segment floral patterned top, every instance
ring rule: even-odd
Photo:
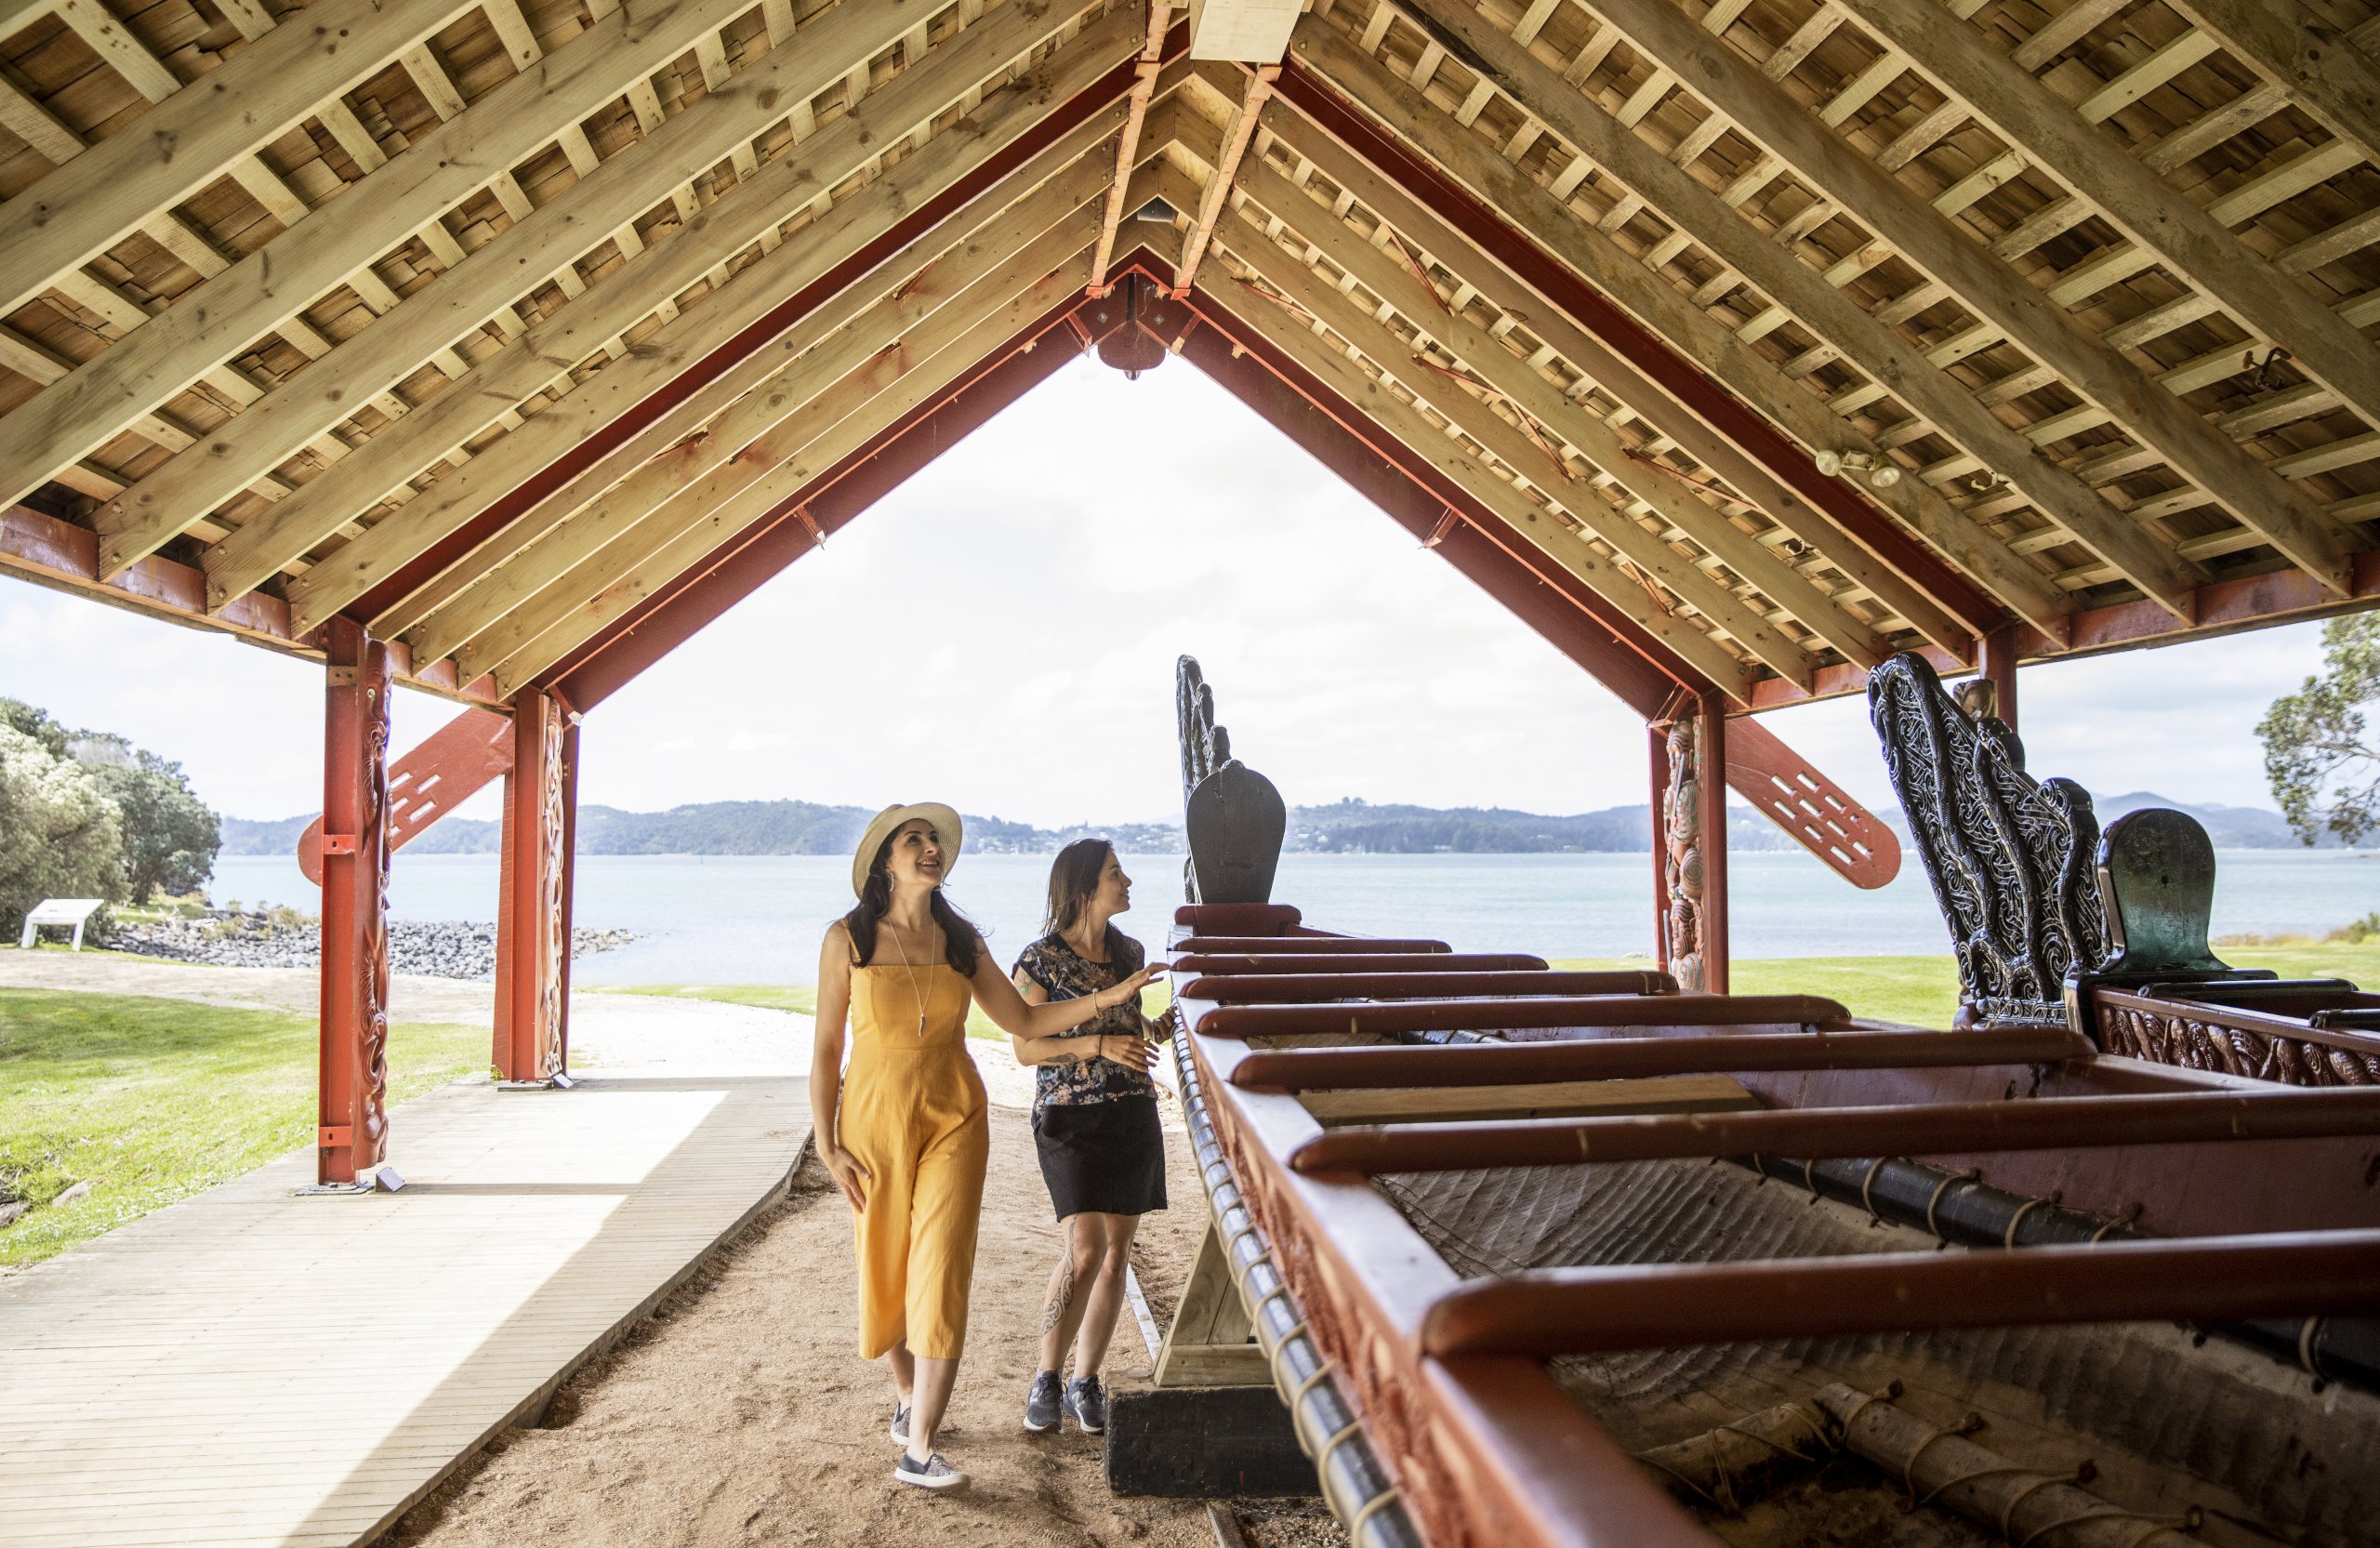
[[[1139,971],[1146,959],[1144,946],[1128,936],[1115,936],[1119,947],[1106,963],[1094,963],[1081,957],[1061,935],[1053,933],[1030,943],[1017,959],[1014,972],[1040,986],[1053,1002],[1101,993]],[[1089,1058],[1038,1065],[1034,1113],[1037,1123],[1044,1106],[1083,1105],[1155,1095],[1155,1086],[1146,1075],[1106,1060]],[[1136,1005],[1125,1004],[1110,1008],[1063,1037],[1089,1039],[1103,1035],[1144,1035],[1145,1024]]]

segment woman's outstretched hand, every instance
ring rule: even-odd
[[[1139,1036],[1108,1034],[1097,1037],[1095,1057],[1117,1064],[1139,1073],[1147,1074],[1153,1062],[1152,1045]]]
[[[834,1180],[855,1211],[864,1211],[866,1205],[865,1185],[870,1179],[870,1173],[851,1152],[837,1144],[824,1148],[823,1158]]]
[[[1163,964],[1146,965],[1117,986],[1127,993],[1118,1000],[1118,1004],[1136,1002],[1140,993],[1153,983],[1168,968]]]

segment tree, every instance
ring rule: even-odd
[[[2276,699],[2258,726],[2268,781],[2293,830],[2309,846],[2325,830],[2350,845],[2380,828],[2380,740],[2371,734],[2366,711],[2380,704],[2380,614],[2368,613],[2331,619],[2324,628],[2325,670],[2307,678],[2301,690]]]
[[[91,772],[101,792],[117,803],[124,819],[124,859],[128,899],[135,904],[147,903],[160,889],[171,896],[192,892],[205,885],[221,841],[218,816],[193,795],[179,764],[131,747],[121,738],[84,736],[73,747],[78,759]],[[94,743],[120,748],[123,756],[94,756]]]
[[[6,724],[39,743],[53,760],[67,757],[71,734],[41,709],[11,698],[0,697],[0,724]]]
[[[125,897],[121,811],[100,789],[92,772],[71,759],[53,754],[44,741],[19,730],[12,718],[0,717],[0,933],[12,939],[21,931],[24,915],[45,897],[95,896],[112,901]]]

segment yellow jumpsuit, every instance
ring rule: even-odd
[[[965,1023],[971,999],[967,981],[947,963],[910,969],[898,962],[853,968],[851,1004],[852,1050],[838,1112],[839,1141],[866,1170],[866,1208],[854,1216],[860,1283],[859,1325],[862,1357],[873,1359],[902,1342],[918,1356],[955,1359],[961,1356],[988,1148],[985,1089],[965,1047]]]

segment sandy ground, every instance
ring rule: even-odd
[[[1200,1548],[1213,1541],[1198,1503],[1115,1498],[1101,1475],[1099,1439],[1074,1431],[1031,1436],[1020,1427],[1022,1397],[1034,1366],[1040,1293],[1060,1243],[1034,1158],[1026,1114],[998,1106],[966,1361],[940,1449],[977,1480],[967,1494],[932,1497],[892,1482],[890,1375],[856,1356],[849,1213],[814,1160],[805,1165],[791,1200],[732,1246],[620,1348],[581,1374],[557,1401],[547,1429],[516,1431],[403,1522],[396,1541],[450,1548],[536,1542],[702,1546],[752,1543],[1146,1544]],[[1135,1266],[1162,1325],[1202,1220],[1185,1144],[1169,1144],[1174,1209],[1146,1221]],[[1147,1370],[1148,1356],[1129,1309],[1119,1320],[1112,1362],[1116,1374]]]

